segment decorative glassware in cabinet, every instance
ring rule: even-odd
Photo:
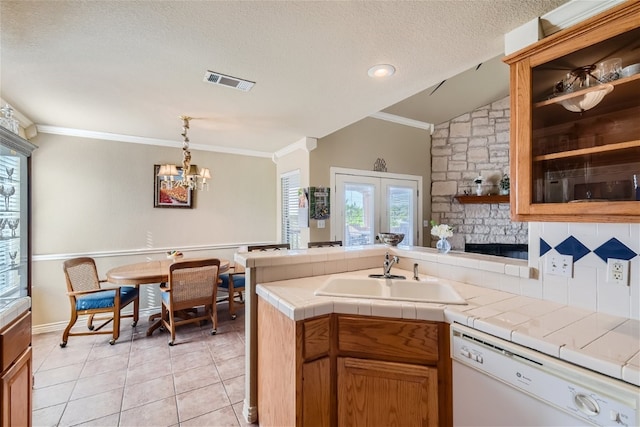
[[[626,66],[640,62],[639,40],[640,32],[638,28],[538,66],[532,69],[532,140],[531,189],[532,203],[571,203],[636,201],[633,174],[640,170],[640,73],[625,75],[621,70]]]
[[[29,275],[28,218],[29,206],[28,202],[29,156],[35,147],[31,144],[17,135],[0,128],[0,273],[0,310],[6,305],[18,298],[30,295]]]

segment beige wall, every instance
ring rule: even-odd
[[[382,158],[386,161],[387,172],[423,176],[422,196],[423,202],[423,212],[426,217],[431,211],[430,191],[431,183],[430,179],[431,171],[430,144],[431,139],[429,131],[373,118],[366,118],[318,140],[318,147],[310,153],[310,186],[330,186],[330,166],[372,171],[377,158]],[[318,230],[315,220],[310,222],[310,241],[330,240],[331,233],[326,220],[327,228]],[[424,237],[429,230],[423,229],[421,233]]]
[[[172,248],[187,250],[187,257],[193,254],[231,257],[238,245],[256,242],[272,242],[278,239],[276,231],[276,167],[271,159],[192,150],[193,163],[210,168],[213,176],[209,191],[196,194],[193,209],[153,208],[153,164],[181,161],[181,149],[56,135],[40,134],[31,141],[39,146],[32,157],[32,254],[34,326],[67,320],[69,310],[61,264],[67,257],[85,254],[95,256],[101,275],[113,265],[165,257],[162,251]]]

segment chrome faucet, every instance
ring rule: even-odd
[[[384,277],[387,278],[392,278],[392,276],[390,273],[391,269],[393,265],[399,262],[399,258],[396,256],[390,257],[388,252],[386,252],[384,261],[383,266]]]
[[[414,263],[413,268],[413,279],[417,281],[419,281],[418,268],[418,264],[416,263]]]

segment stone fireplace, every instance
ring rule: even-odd
[[[494,243],[485,243],[481,244],[473,243],[466,243],[464,248],[465,252],[479,253],[482,254],[500,256],[521,259],[528,259],[528,244],[516,244]]]
[[[498,194],[498,182],[505,173],[509,174],[509,142],[510,98],[507,97],[435,126],[432,138],[432,186],[431,190],[432,206],[432,219],[439,223],[446,223],[454,228],[454,235],[450,240],[454,250],[465,250],[466,244],[477,244],[528,245],[528,223],[510,221],[509,203],[471,204],[460,204],[455,195],[475,194],[474,179],[480,175],[483,179],[482,190],[483,194]],[[433,237],[431,246],[436,246]]]

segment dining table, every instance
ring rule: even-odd
[[[111,269],[106,272],[107,282],[119,285],[132,285],[137,287],[141,285],[159,284],[161,286],[167,283],[169,279],[169,271],[172,264],[179,261],[190,261],[197,260],[202,258],[187,259],[183,258],[169,258],[161,260],[154,260],[122,265]],[[149,317],[150,325],[145,335],[149,336],[162,325],[160,314],[156,313]],[[230,259],[220,259],[219,274],[227,271],[230,266]]]

